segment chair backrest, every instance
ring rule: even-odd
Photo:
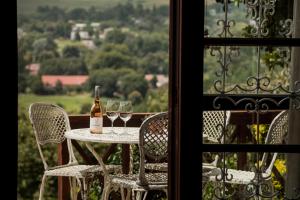
[[[282,111],[273,119],[269,127],[269,129],[265,140],[265,144],[282,144],[288,132],[288,111]],[[269,174],[271,174],[274,163],[276,159],[278,153],[274,152],[276,153],[273,153],[271,160],[268,166],[266,166],[267,164],[267,160],[270,153],[264,153],[262,159],[262,166],[266,167],[265,168],[265,172]]]
[[[223,143],[223,139],[224,135],[223,131],[223,127],[225,128],[228,126],[230,118],[230,111],[204,111],[203,114],[203,134],[205,134],[208,136],[208,140],[215,143]]]
[[[66,139],[64,136],[65,131],[70,130],[70,125],[68,116],[64,109],[56,105],[47,103],[32,103],[29,107],[29,118],[33,128],[37,143],[38,148],[46,171],[48,169],[48,165],[46,162],[45,158],[41,149],[41,145],[44,145],[50,143],[62,143]],[[67,140],[68,149],[69,153],[69,163],[78,163],[74,155],[72,147],[70,140]]]
[[[139,175],[139,185],[147,185],[152,183],[152,180],[148,180],[148,178],[145,174],[145,166],[144,168],[145,160],[145,156],[157,161],[168,157],[168,115],[167,111],[162,113],[158,113],[146,119],[142,124],[140,128],[139,139],[140,162]],[[158,181],[154,184],[160,184]]]

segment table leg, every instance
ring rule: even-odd
[[[88,149],[93,155],[95,157],[102,168],[104,175],[104,186],[101,198],[101,200],[104,200],[109,199],[110,188],[111,183],[110,181],[108,172],[103,161],[102,157],[100,157],[90,143],[86,142],[85,143],[85,144]]]
[[[104,163],[102,159],[97,153],[94,148],[90,145],[91,144],[87,142],[85,143],[88,149],[93,155],[97,160],[100,165],[101,166],[104,173],[105,177],[108,176],[108,173]]]

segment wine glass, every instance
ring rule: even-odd
[[[106,104],[106,113],[107,117],[111,120],[111,132],[114,133],[113,128],[113,124],[116,118],[117,120],[118,116],[119,103],[118,101],[110,100],[108,100]]]
[[[132,108],[132,104],[131,101],[121,101],[119,107],[119,114],[120,118],[124,121],[124,133],[128,133],[126,131],[126,125],[127,121],[131,118],[133,110]]]

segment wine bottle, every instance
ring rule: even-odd
[[[102,133],[103,125],[103,109],[102,104],[100,100],[100,86],[96,85],[95,88],[95,97],[94,102],[91,108],[90,115],[90,132],[94,134],[100,134]]]

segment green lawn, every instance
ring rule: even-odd
[[[17,10],[18,14],[31,14],[35,12],[38,6],[55,6],[69,10],[75,8],[89,8],[93,6],[99,9],[104,9],[118,4],[119,3],[125,3],[128,1],[120,0],[17,0]],[[146,7],[151,7],[154,5],[167,5],[169,4],[169,0],[131,0],[131,2],[136,3],[141,2]]]
[[[42,95],[24,94],[20,94],[18,97],[18,106],[23,108],[24,109],[28,110],[28,108],[31,103],[38,102],[45,102],[62,105],[62,107],[66,110],[68,114],[79,114],[81,109],[81,106],[86,103],[92,104],[93,102],[93,98],[89,96],[91,95],[87,93],[85,94],[77,94],[73,96],[69,95]]]

